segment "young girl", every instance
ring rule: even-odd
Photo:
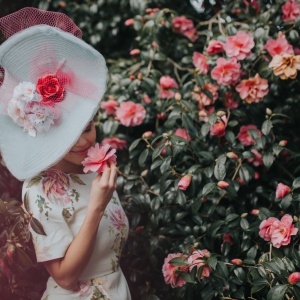
[[[128,222],[115,191],[116,187],[117,167],[111,162],[102,174],[90,173],[84,174],[82,162],[87,155],[88,149],[94,145],[96,137],[94,124],[91,120],[99,107],[99,103],[105,91],[107,72],[103,56],[80,39],[81,32],[75,24],[63,14],[43,11],[32,8],[26,8],[0,19],[0,27],[7,39],[0,47],[0,64],[3,69],[4,78],[0,90],[1,100],[0,129],[0,148],[3,159],[11,173],[20,180],[24,180],[23,189],[24,207],[31,216],[30,229],[38,261],[43,263],[50,275],[42,300],[93,299],[127,300],[131,298],[126,280],[119,266],[120,255],[128,234]]]

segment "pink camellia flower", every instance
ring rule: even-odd
[[[274,247],[279,248],[283,245],[287,245],[290,243],[292,234],[293,235],[297,235],[298,229],[294,227],[293,223],[292,225],[293,220],[291,216],[289,215],[285,215],[281,218],[280,222],[274,223],[275,226],[274,226],[271,237],[271,241]]]
[[[295,0],[288,0],[282,7],[283,16],[283,20],[284,22],[291,21],[296,21],[296,20],[300,15],[300,7],[299,3]]]
[[[237,137],[243,145],[247,146],[254,145],[255,143],[255,142],[250,135],[249,136],[248,130],[256,130],[257,132],[258,137],[261,137],[261,132],[256,126],[251,124],[252,125],[241,126],[240,131]]]
[[[239,92],[241,98],[247,102],[247,103],[260,102],[262,101],[264,97],[268,94],[269,90],[268,89],[268,82],[266,79],[262,79],[258,73],[257,73],[254,78],[250,78],[245,80],[242,80],[240,84],[236,86],[236,91]]]
[[[293,272],[293,273],[289,275],[288,280],[289,283],[291,284],[295,284],[299,282],[300,280],[300,272]]]
[[[223,115],[222,117],[218,119],[217,123],[216,123],[210,127],[210,135],[213,136],[221,137],[225,135],[227,123],[227,120],[226,115]]]
[[[276,191],[276,198],[282,198],[284,197],[290,192],[291,188],[281,183],[280,182],[277,186]]]
[[[228,187],[230,185],[225,181],[219,181],[217,184],[218,187],[223,189]]]
[[[163,99],[171,98],[175,96],[175,92],[172,90],[171,90],[172,88],[177,89],[179,87],[176,81],[171,77],[167,75],[161,77],[159,82],[160,84],[159,88],[160,92],[159,97]]]
[[[120,120],[121,124],[128,127],[133,126],[137,126],[141,124],[145,118],[146,114],[146,111],[142,104],[137,104],[131,101],[126,101],[128,102],[122,102],[118,108],[117,107],[116,114],[117,118]]]
[[[225,98],[224,106],[229,109],[236,109],[239,105],[240,101],[239,100],[235,100],[234,97],[235,93],[231,92],[226,92],[224,96]]]
[[[228,61],[224,58],[220,57],[217,61],[217,64],[211,72],[211,77],[215,80],[216,80],[219,85],[231,85],[229,84],[235,85],[240,79],[241,71],[241,67],[240,62],[239,64],[235,58],[233,58]]]
[[[189,141],[191,140],[190,136],[186,130],[182,128],[177,128],[174,134],[176,136],[182,137],[183,138]]]
[[[189,186],[191,182],[191,177],[190,175],[186,175],[184,176],[180,179],[180,180],[178,184],[178,188],[181,190],[186,190]]]
[[[170,254],[165,258],[162,270],[166,285],[167,284],[171,284],[172,288],[179,287],[180,287],[186,284],[186,281],[181,277],[178,278],[179,272],[178,274],[179,271],[183,272],[187,272],[188,268],[184,266],[179,267],[171,264],[168,262],[172,259],[177,257],[181,257],[186,258],[186,256],[181,253],[173,253],[175,254]]]
[[[116,109],[118,106],[118,102],[115,100],[109,99],[109,100],[105,102],[101,102],[101,106],[100,106],[104,111],[105,109],[106,114],[109,115],[115,115]]]
[[[179,17],[175,17],[172,21],[172,25],[174,32],[182,34],[188,38],[192,41],[195,41],[198,37],[196,34],[196,30],[192,21],[192,20],[187,19],[185,16],[181,16]]]
[[[209,43],[208,48],[207,46],[206,53],[209,55],[211,55],[219,53],[223,51],[223,43],[219,41],[213,40],[212,39]]]
[[[116,149],[111,149],[111,145],[107,144],[101,147],[99,144],[96,144],[95,147],[91,147],[88,151],[87,156],[83,161],[82,164],[84,167],[83,171],[86,173],[90,171],[94,172],[98,172],[99,174],[104,172],[111,162],[116,164],[116,154],[115,156]]]
[[[125,26],[130,26],[134,24],[134,20],[135,19],[132,18],[128,19],[124,22]]]
[[[49,201],[53,203],[63,207],[69,203],[71,202],[70,196],[67,192],[70,186],[70,182],[69,178],[65,173],[60,170],[53,169],[49,169],[44,172],[45,176],[42,180],[42,188],[47,197],[48,197]]]
[[[198,52],[194,52],[192,57],[194,66],[199,70],[200,74],[207,74],[209,70],[209,65],[207,63],[207,57],[204,55]]]
[[[113,148],[118,150],[122,150],[127,148],[127,144],[126,140],[122,140],[116,137],[112,137],[114,138],[104,138],[101,143],[102,146],[106,144],[108,144]]]
[[[205,250],[196,250],[189,256],[188,261],[189,265],[189,270],[192,271],[192,270],[196,265],[198,271],[199,269],[199,268],[203,266],[203,269],[201,274],[201,278],[208,277],[209,277],[211,272],[210,268],[206,265],[206,263],[205,259],[202,259],[206,256],[211,254],[210,253],[208,250],[204,249]]]
[[[252,162],[255,167],[257,167],[263,164],[262,155],[255,149],[251,149],[251,151],[255,156],[254,158],[252,157],[247,160],[250,162]]]
[[[201,88],[197,86],[196,85],[194,89],[191,93],[195,100],[199,102],[198,108],[201,110],[206,106],[208,106],[214,104],[216,100],[217,100],[219,96],[218,94],[219,86],[215,85],[211,83],[205,83],[203,90],[207,90],[207,91],[211,92],[213,99],[209,98],[205,93],[204,94]]]
[[[224,49],[228,57],[232,57],[237,59],[238,60],[242,60],[251,55],[251,50],[254,46],[255,44],[252,36],[243,31],[239,30],[235,36],[231,36],[227,37],[226,44],[225,42]]]
[[[238,265],[238,266],[243,264],[243,261],[241,259],[235,258],[237,259],[232,259],[231,262],[232,264],[237,265]]]
[[[267,219],[263,221],[262,221],[259,227],[259,236],[265,240],[266,241],[270,241],[272,236],[273,230],[274,229],[276,225],[279,221],[277,218],[271,217]]]
[[[130,55],[135,56],[139,54],[140,53],[140,49],[134,49],[130,51]]]
[[[273,58],[276,54],[278,55],[289,54],[293,54],[294,52],[292,45],[288,42],[285,36],[282,32],[278,32],[278,36],[276,40],[274,39],[269,39],[266,44],[265,43],[264,49],[266,49]]]

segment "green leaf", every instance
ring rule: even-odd
[[[144,164],[149,154],[149,148],[146,148],[140,155],[138,161],[140,167],[142,167]]]
[[[273,163],[274,159],[273,154],[272,152],[267,152],[263,154],[263,162],[265,166],[269,169]]]
[[[243,230],[247,230],[249,227],[249,223],[245,218],[241,218],[240,223],[240,225]]]
[[[16,258],[19,263],[19,264],[22,268],[26,270],[34,266],[33,263],[30,258],[21,248],[17,247],[15,247],[15,254]]]
[[[267,300],[283,300],[287,289],[289,287],[286,285],[276,285],[268,292],[267,296]]]
[[[281,273],[281,271],[277,265],[274,261],[271,261],[269,262],[266,261],[262,264],[273,273],[277,275],[280,275]]]
[[[169,262],[171,264],[175,266],[185,266],[190,264],[185,260],[187,259],[180,257],[174,257],[176,258],[172,258]]]
[[[129,152],[132,152],[136,147],[141,140],[142,139],[138,139],[136,140],[131,144],[129,148]]]
[[[273,125],[272,126],[272,121],[268,119],[269,120],[265,120],[262,126],[262,132],[264,135],[268,135],[270,131],[271,130]]]
[[[153,161],[158,157],[165,146],[164,143],[158,146],[158,147],[154,149],[152,156],[152,161]]]
[[[198,76],[196,76],[195,79],[198,86],[202,89],[203,89],[205,82],[202,77]]]
[[[176,199],[178,204],[180,205],[184,205],[186,202],[186,197],[184,193],[180,190],[178,188],[177,193]]]
[[[215,257],[217,256],[211,255],[208,260],[208,263],[209,267],[210,267],[214,270],[215,269],[218,262],[217,258]]]
[[[218,181],[220,181],[224,179],[226,175],[226,170],[225,165],[227,157],[223,154],[217,158],[216,164],[214,169],[214,173],[215,177]]]
[[[207,183],[203,188],[202,193],[202,197],[206,196],[207,195],[213,191],[216,187],[216,184],[214,183]]]
[[[300,188],[300,177],[297,177],[293,182],[292,187],[294,188],[292,189],[296,189]]]
[[[41,235],[46,235],[44,236],[48,235],[46,234],[42,225],[36,218],[32,217],[30,221],[30,224],[33,230],[37,233]]]

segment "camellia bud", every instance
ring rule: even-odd
[[[206,258],[210,258],[211,257],[211,253],[208,251],[206,252],[205,250],[204,257]]]
[[[219,181],[217,184],[217,186],[223,189],[228,187],[230,185],[225,181]]]
[[[300,280],[300,272],[295,272],[291,274],[290,274],[288,278],[288,282],[291,284],[295,284],[299,282]]]
[[[148,169],[144,170],[141,172],[141,176],[144,177],[148,174],[148,170],[146,170]]]
[[[219,111],[215,114],[219,117],[223,117],[222,116],[226,115],[226,112],[222,111]]]
[[[125,26],[130,26],[134,24],[134,20],[135,19],[132,18],[128,19],[124,22]]]
[[[286,146],[287,142],[287,140],[281,140],[279,143],[279,145],[283,147]]]
[[[144,139],[148,139],[152,137],[153,135],[154,134],[150,131],[148,131],[146,132],[142,135],[143,140]]]
[[[259,209],[253,209],[251,212],[251,214],[257,216],[259,213]]]
[[[66,3],[64,1],[60,1],[58,5],[62,8],[65,8],[66,7]]]
[[[298,220],[300,219],[296,216],[293,216],[293,220],[296,222],[300,221]]]
[[[140,49],[134,49],[130,51],[130,55],[135,56],[139,54],[140,53]]]
[[[142,230],[143,232],[144,226],[139,226],[137,227],[136,228],[135,233],[137,234],[141,232]]]
[[[228,152],[227,154],[226,152],[226,156],[229,158],[233,159],[237,159],[238,157],[236,153],[232,152]]]
[[[143,77],[143,75],[140,71],[137,76],[140,81]]]
[[[248,215],[248,213],[243,213],[243,215],[242,213],[240,217],[243,218],[247,217]]]
[[[232,264],[237,265],[238,265],[238,266],[243,264],[243,261],[241,259],[235,258],[237,259],[232,259],[231,262]]]
[[[180,93],[176,92],[174,97],[176,101],[180,101],[181,99],[182,98]]]
[[[135,75],[130,75],[130,77],[129,77],[131,81],[135,80],[136,76],[135,78]]]
[[[266,109],[266,114],[269,116],[271,116],[273,112],[272,111],[271,109],[267,108]]]
[[[185,175],[185,176],[181,178],[178,184],[178,188],[181,190],[185,190],[187,189],[191,182],[191,176],[189,175]]]
[[[15,246],[11,244],[9,244],[9,245],[6,252],[7,252],[7,256],[12,260],[15,253]]]
[[[200,110],[199,112],[199,116],[202,117],[207,117],[207,114],[204,110]]]
[[[276,198],[282,198],[284,197],[290,192],[291,188],[281,183],[279,183],[276,188]]]

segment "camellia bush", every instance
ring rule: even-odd
[[[119,23],[122,40],[128,37],[119,57],[106,51],[110,74],[107,93],[96,118],[99,141],[117,149],[119,174],[118,187],[131,227],[129,239],[123,252],[122,266],[130,286],[133,299],[254,299],[261,300],[300,299],[299,203],[300,195],[299,139],[300,89],[298,72],[300,68],[300,3],[294,0],[274,1],[239,0],[235,1],[132,1],[128,2],[132,9]],[[13,265],[24,266],[22,259],[15,260],[8,248],[9,244],[22,250],[22,257],[30,257],[27,234],[21,242],[7,242],[1,249],[1,273],[11,285],[17,271],[12,270]],[[20,210],[20,232],[26,232],[27,218]],[[59,1],[53,2],[58,8],[68,14],[68,7],[74,10],[73,2],[62,7]],[[3,268],[3,261],[8,267],[9,273]],[[99,7],[106,1],[97,1]]]

